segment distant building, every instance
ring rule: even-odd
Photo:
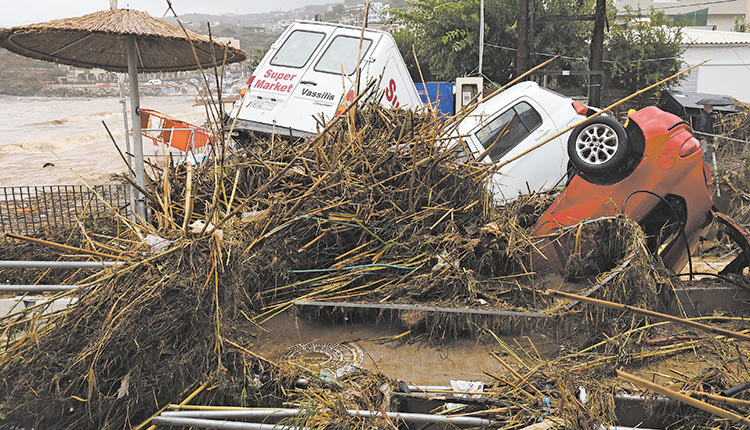
[[[241,49],[240,42],[240,40],[235,38],[227,37],[214,37],[213,39],[218,42],[221,43],[226,44],[234,48]]]
[[[713,1],[697,0],[614,0],[614,5],[617,9],[618,16],[626,16],[626,7],[647,11],[651,8],[658,12],[663,12],[666,16],[688,25],[713,30],[730,31],[734,29],[736,24],[746,25],[750,4],[750,0],[717,0]]]
[[[378,24],[385,23],[390,17],[389,11],[390,6],[381,2],[372,2],[369,7],[368,14],[368,24]],[[361,23],[366,5],[365,3],[358,3],[360,4],[346,5],[345,10],[348,15],[353,18],[354,23]]]
[[[266,22],[265,27],[265,31],[271,33],[269,32],[274,32],[281,31],[287,28],[294,21],[289,19],[283,19],[279,20],[270,20]]]
[[[266,32],[266,28],[262,25],[257,25],[259,26],[243,26],[242,29],[249,32],[258,33],[262,33]]]
[[[66,72],[64,76],[60,76],[56,79],[61,83],[94,83],[117,82],[117,74],[113,72],[109,72],[102,69],[94,69],[78,68],[73,66],[63,65],[59,65],[60,69]]]

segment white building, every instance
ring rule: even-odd
[[[683,61],[688,65],[694,65],[706,60],[711,60],[688,73],[688,77],[680,83],[679,88],[686,91],[727,95],[750,104],[750,33],[744,33],[724,31],[712,31],[701,29],[685,27],[683,41],[684,46]]]

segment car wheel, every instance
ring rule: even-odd
[[[597,181],[602,180],[606,181],[614,179],[627,164],[630,147],[626,131],[622,125],[614,118],[601,116],[593,119],[576,127],[572,132],[568,140],[568,153],[571,163],[585,178]]]

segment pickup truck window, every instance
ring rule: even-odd
[[[497,117],[482,127],[476,134],[485,149],[493,146],[488,154],[493,162],[497,162],[507,153],[527,137],[537,128],[542,124],[542,119],[539,113],[530,105],[526,102],[520,102]]]
[[[315,52],[326,35],[325,33],[316,32],[301,30],[295,30],[289,36],[278,50],[270,62],[271,65],[296,68],[300,68],[304,67]]]
[[[317,63],[313,70],[326,73],[331,73],[340,75],[342,72],[342,65],[344,72],[348,75],[353,74],[356,70],[356,66],[359,49],[359,37],[343,36],[335,37]],[[361,57],[363,59],[365,55],[372,43],[371,39],[363,39]]]

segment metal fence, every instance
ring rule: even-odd
[[[62,227],[74,225],[81,216],[105,213],[114,210],[124,214],[129,203],[128,184],[108,184],[89,187],[78,185],[60,185],[0,187],[0,231],[24,234],[28,234],[47,226]]]

